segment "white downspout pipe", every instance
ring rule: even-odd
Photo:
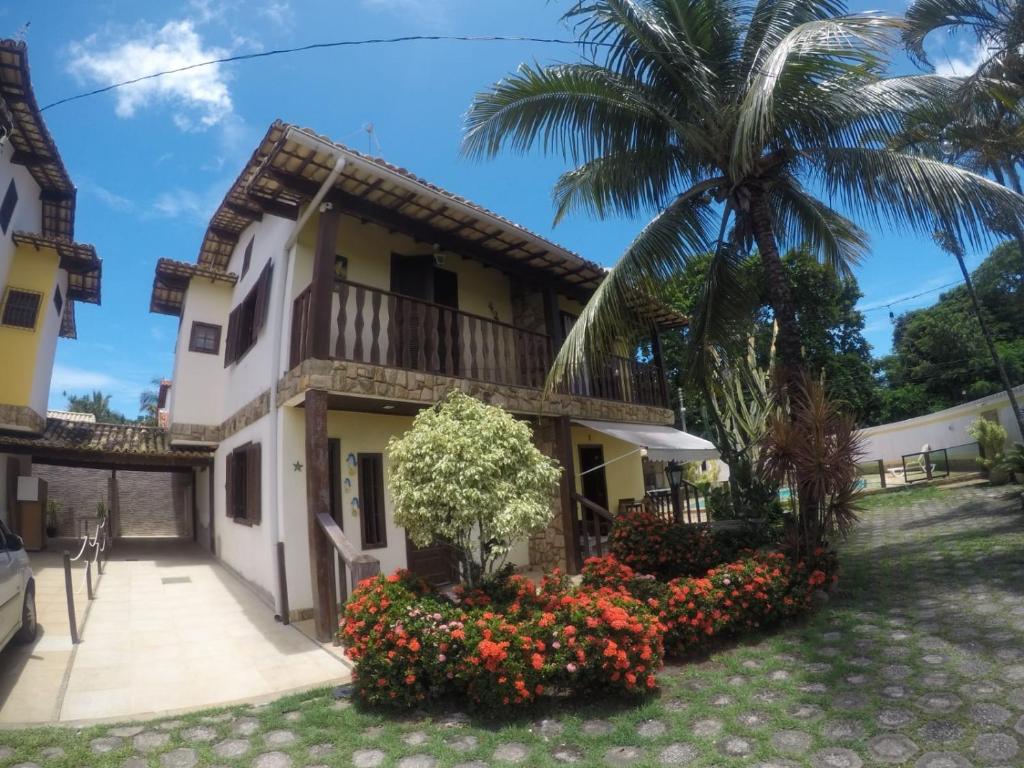
[[[303,229],[328,193],[347,164],[347,159],[338,148],[301,131],[290,128],[285,137],[316,151],[327,152],[333,156],[335,160],[333,168],[308,205],[299,217],[283,247],[281,279],[273,299],[271,316],[272,344],[270,359],[271,377],[269,410],[270,422],[270,455],[274,462],[273,470],[270,474],[271,485],[270,495],[276,506],[275,514],[270,516],[270,537],[274,548],[275,576],[274,580],[275,610],[280,620],[288,620],[283,614],[283,596],[280,592],[280,582],[276,575],[281,564],[277,562],[277,541],[283,541],[280,534],[284,528],[283,469],[284,465],[279,435],[278,383],[284,369],[282,343],[287,295],[292,282],[290,266],[292,252]]]

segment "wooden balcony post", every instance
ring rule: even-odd
[[[332,208],[330,203],[321,204],[317,233],[311,287],[308,330],[311,338],[308,347],[310,356],[315,359],[328,360],[331,356],[330,343],[331,319],[334,285],[334,267],[337,237],[340,219],[339,213]]]
[[[305,400],[305,433],[307,512],[310,564],[317,640],[327,642],[332,639],[337,629],[337,601],[335,592],[334,555],[329,542],[321,530],[317,521],[319,513],[330,514],[327,420],[327,393],[321,390],[308,390]]]
[[[655,374],[657,377],[657,391],[663,407],[669,407],[669,400],[667,380],[667,372],[665,366],[662,346],[660,334],[657,325],[652,324],[651,330],[653,362],[657,369]]]
[[[555,288],[549,284],[543,288],[543,292],[546,329],[552,345],[551,354],[552,360],[558,353],[565,339],[564,331]]]
[[[566,416],[555,417],[555,435],[556,457],[562,466],[563,470],[559,486],[560,503],[563,522],[563,531],[566,553],[566,569],[569,574],[577,574],[582,566],[582,559],[580,555],[580,527],[574,499],[575,490],[575,465],[572,443],[570,419]]]

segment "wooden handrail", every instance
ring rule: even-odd
[[[330,514],[321,512],[316,515],[318,526],[332,546],[343,563],[351,574],[351,582],[354,587],[367,578],[372,578],[380,573],[380,561],[372,556],[358,551],[344,533],[342,529]],[[339,597],[342,604],[347,600],[348,594],[346,573],[342,570],[340,582],[341,589]]]
[[[576,566],[582,566],[582,560],[590,557],[595,554],[600,558],[603,554],[603,547],[601,527],[604,522],[610,527],[614,521],[614,517],[608,510],[582,495],[572,490],[570,497],[572,502],[574,530],[572,533],[582,545],[580,551],[582,556]],[[589,520],[585,512],[581,514],[577,505],[590,512]]]
[[[606,509],[597,504],[591,500],[575,492],[572,492],[572,498],[586,508],[602,517],[607,521],[614,522],[614,516]]]
[[[461,316],[482,321],[491,324],[507,328],[514,331],[539,337],[546,339],[549,338],[547,333],[535,331],[493,318],[465,311],[456,307],[443,305],[424,299],[383,289],[370,285],[346,279],[335,279],[335,291],[337,292],[338,286],[343,285],[378,293],[382,295],[415,302],[422,305],[457,314]]]

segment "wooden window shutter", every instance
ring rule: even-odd
[[[228,326],[225,347],[224,367],[226,367],[232,363],[237,359],[238,338],[239,330],[239,307],[235,307],[229,314]]]
[[[256,288],[257,292],[254,313],[253,328],[254,334],[258,334],[266,323],[268,315],[273,269],[273,262],[268,262],[260,276]]]
[[[226,512],[226,516],[230,518],[234,518],[235,502],[235,468],[236,456],[234,453],[229,453],[226,457],[225,486]]]
[[[261,504],[261,445],[253,442],[246,451],[246,518],[253,525],[260,525],[262,511]]]

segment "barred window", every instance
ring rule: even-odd
[[[42,297],[41,293],[10,288],[7,292],[4,304],[1,322],[5,325],[31,330],[35,329]]]
[[[189,348],[190,351],[216,355],[219,354],[220,346],[221,326],[195,321],[192,323]]]

